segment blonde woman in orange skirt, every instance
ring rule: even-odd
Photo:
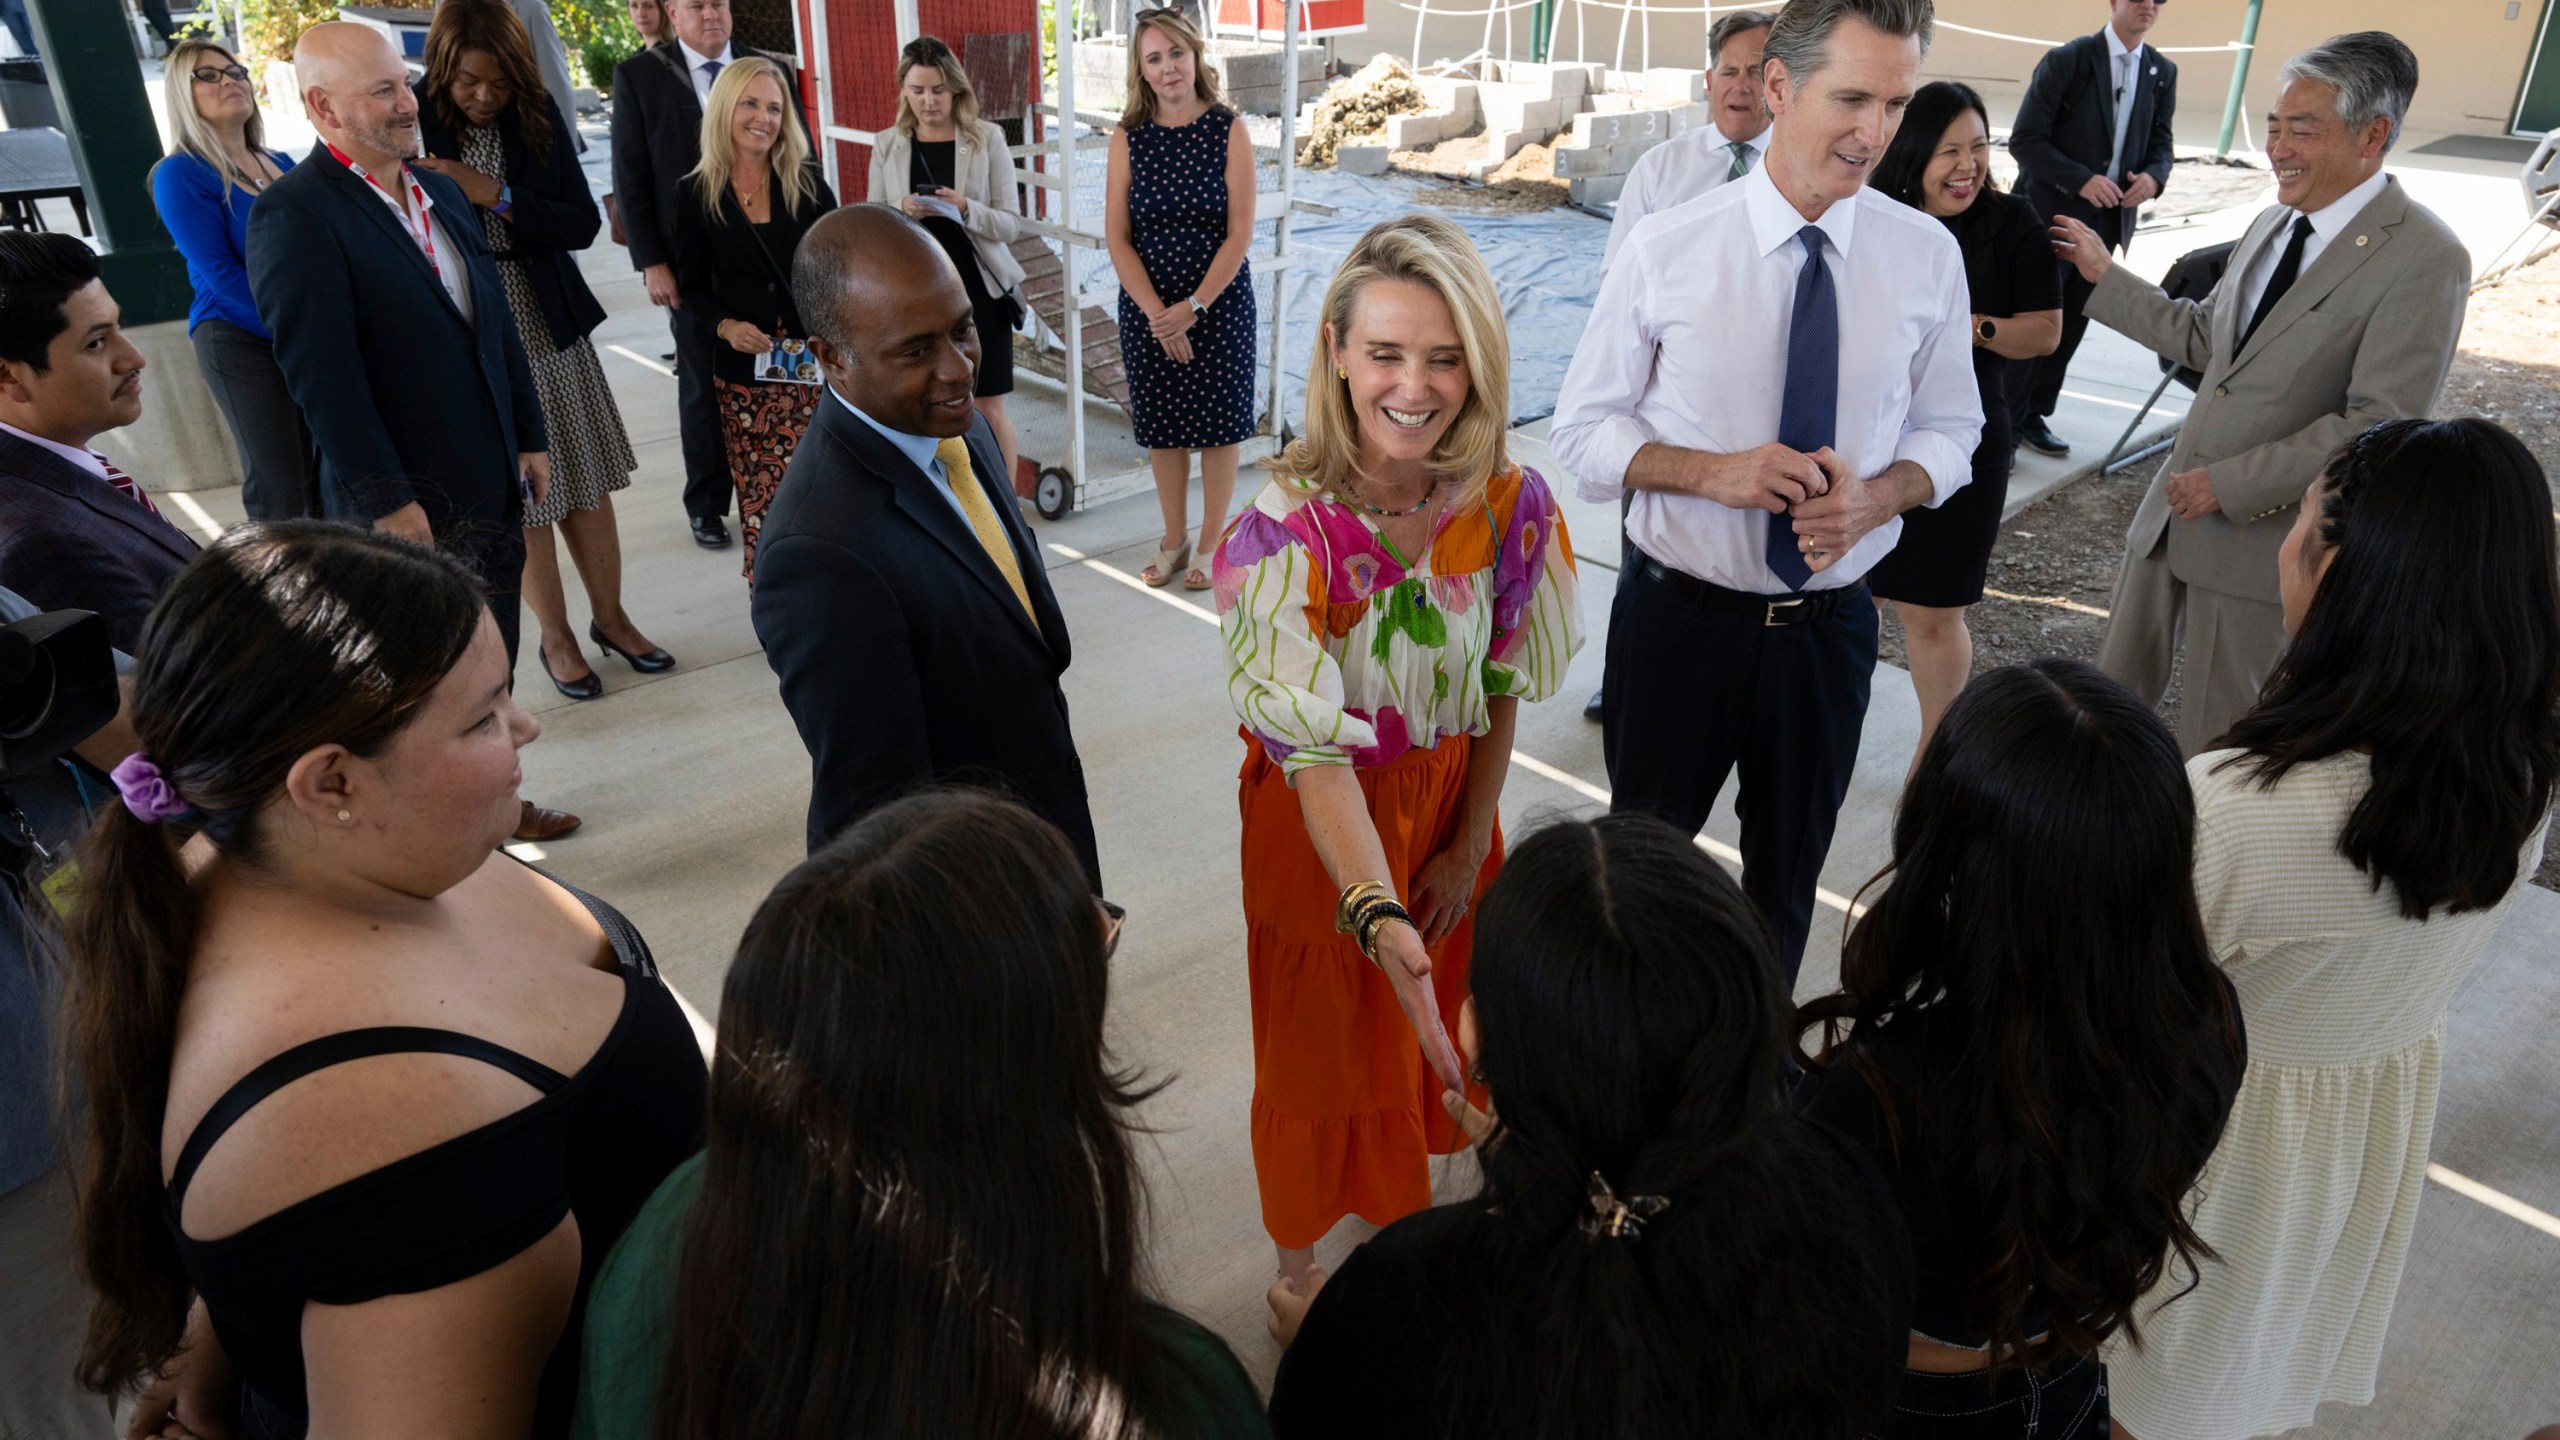
[[[1214,565],[1216,597],[1233,662],[1230,690],[1248,744],[1240,777],[1243,881],[1255,1059],[1252,1142],[1265,1227],[1279,1250],[1274,1315],[1300,1310],[1321,1280],[1312,1247],[1346,1214],[1384,1225],[1431,1203],[1428,1159],[1464,1143],[1451,1114],[1467,1086],[1447,1030],[1465,997],[1470,907],[1499,864],[1498,803],[1520,703],[1552,694],[1582,640],[1570,543],[1548,485],[1507,458],[1508,354],[1503,315],[1480,256],[1459,228],[1435,216],[1408,216],[1373,227],[1347,258],[1326,294],[1303,435],[1272,463],[1274,478],[1227,531]]]

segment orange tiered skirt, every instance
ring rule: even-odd
[[[1464,1147],[1440,1100],[1441,1089],[1386,978],[1332,922],[1338,892],[1310,840],[1296,794],[1250,735],[1239,779],[1242,867],[1255,1071],[1251,1139],[1265,1227],[1278,1246],[1309,1248],[1348,1213],[1382,1226],[1431,1204],[1428,1158]],[[1407,898],[1419,868],[1454,836],[1463,802],[1472,739],[1459,735],[1358,774],[1392,874],[1383,877]],[[1444,1023],[1455,1041],[1467,984],[1473,913],[1432,949],[1434,982]],[[1502,848],[1498,825],[1492,851],[1476,882],[1479,897],[1500,866]]]

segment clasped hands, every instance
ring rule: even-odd
[[[1187,298],[1162,305],[1152,313],[1149,319],[1149,331],[1169,357],[1180,363],[1189,363],[1194,355],[1186,333],[1197,323],[1198,315]]]
[[[1889,487],[1855,475],[1847,461],[1828,445],[1809,453],[1773,443],[1730,455],[1699,455],[1703,465],[1693,472],[1691,487],[1696,493],[1734,509],[1754,509],[1791,516],[1798,549],[1816,574],[1836,565],[1857,542],[1903,510]]]
[[[2101,208],[2137,207],[2160,194],[2158,182],[2147,172],[2137,172],[2121,185],[2105,174],[2094,174],[2080,189],[2078,194],[2092,205]]]

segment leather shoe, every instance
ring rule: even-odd
[[[1583,710],[1583,715],[1586,720],[1598,722],[1604,718],[1605,711],[1604,690],[1595,690]]]
[[[529,800],[521,800],[520,822],[511,839],[518,841],[542,842],[562,837],[578,829],[582,823],[580,817],[566,812],[539,806]]]
[[[646,652],[632,653],[610,640],[597,624],[590,622],[589,638],[606,652],[622,659],[635,671],[641,673],[660,673],[674,668],[676,662],[672,656],[661,648],[654,648]]]
[[[726,549],[731,543],[731,536],[722,518],[718,516],[695,516],[691,522],[692,535],[697,544],[707,549]]]
[[[537,644],[537,658],[548,679],[561,694],[574,701],[592,700],[601,696],[605,688],[599,675],[591,667],[587,675],[572,681],[564,681],[550,667],[547,656]]]
[[[2068,457],[2071,447],[2051,431],[2043,418],[2031,416],[2017,427],[2017,438],[2020,444],[2045,456],[2056,458]]]

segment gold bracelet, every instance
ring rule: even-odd
[[[1379,881],[1366,880],[1355,882],[1345,887],[1338,898],[1335,919],[1337,933],[1348,935],[1355,932],[1358,914],[1364,903],[1374,896],[1382,896],[1391,902],[1395,898],[1390,887]]]

